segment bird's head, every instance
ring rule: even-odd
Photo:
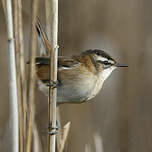
[[[117,61],[113,59],[110,55],[105,52],[101,50],[96,49],[94,50],[88,50],[83,53],[90,55],[93,59],[94,64],[97,68],[103,78],[103,80],[106,80],[113,70],[119,67],[128,67],[128,65],[118,63]]]

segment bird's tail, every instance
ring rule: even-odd
[[[51,45],[48,39],[47,35],[44,30],[41,24],[39,17],[37,17],[37,21],[36,28],[38,34],[38,38],[40,45],[40,55],[43,56],[47,56],[49,54],[52,49]]]

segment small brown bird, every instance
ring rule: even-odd
[[[78,55],[77,55],[70,57],[59,56],[58,59],[58,70],[57,77],[58,75],[57,81],[58,79],[57,86],[57,102],[58,104],[67,103],[82,103],[91,99],[97,95],[101,89],[105,80],[108,78],[113,70],[119,67],[127,67],[127,65],[120,64],[115,61],[112,57],[105,52],[101,50],[96,49],[94,50],[88,50],[83,52]],[[46,57],[42,56],[44,57],[37,57],[36,60],[36,67],[39,89],[42,91],[47,95],[49,90],[48,85],[49,81],[49,75],[50,61],[49,57]],[[45,33],[41,26],[40,22],[38,22],[37,27],[37,31],[41,46],[42,50],[46,52],[48,46],[50,46],[49,42]]]

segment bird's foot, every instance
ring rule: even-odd
[[[54,135],[57,134],[59,129],[58,122],[57,120],[56,122],[56,127],[54,127],[53,128],[52,123],[48,125],[48,132],[46,132],[50,135]]]
[[[47,87],[50,87],[57,88],[57,87],[59,83],[58,81],[51,81],[45,85],[49,86]]]

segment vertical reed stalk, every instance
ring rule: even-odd
[[[50,83],[58,81],[57,80],[57,68],[58,50],[58,43],[57,45],[58,37],[58,0],[50,0],[51,4],[48,4],[51,6],[47,6],[46,7],[47,13],[46,11],[46,16],[47,20],[51,19],[51,25],[50,29],[48,28],[47,28],[48,36],[52,36],[50,38],[52,46],[52,51],[50,51]],[[49,111],[49,124],[52,124],[52,130],[51,127],[49,131],[56,132],[56,105],[57,89],[52,87],[50,87],[49,90],[49,107],[48,105]],[[56,134],[52,134],[54,135],[49,135],[48,142],[48,152],[55,152],[56,144]],[[49,7],[48,11],[47,9]],[[50,26],[46,26],[48,27]]]
[[[51,11],[51,7],[52,3],[51,5],[51,0],[46,0],[45,3],[45,9],[46,13],[45,11],[46,19],[46,29],[47,35],[49,40],[51,41],[52,37],[51,39],[51,20],[50,22],[51,18],[51,14],[52,16]]]
[[[46,19],[46,30],[47,36],[49,41],[51,41],[51,20],[50,22],[51,18],[51,14],[52,16],[51,11],[51,0],[46,0],[45,3],[45,9],[46,13],[45,11]],[[48,124],[51,123],[51,116],[50,116],[51,114],[50,109],[51,109],[50,106],[51,106],[50,103],[51,105],[50,99],[51,101],[50,96],[49,94],[48,99]],[[48,135],[47,140],[48,152],[50,152],[50,141],[51,143],[50,135]],[[50,51],[52,51],[53,50],[52,43],[51,46]],[[50,52],[48,52],[49,54],[50,56]]]
[[[6,16],[6,0],[1,0],[2,4],[2,5],[4,12],[5,18]]]
[[[24,131],[24,143],[26,139],[27,122],[27,86],[26,75],[25,68],[24,49],[24,44],[23,29],[23,24],[22,13],[23,15],[22,8],[22,1],[20,0],[18,0],[17,7],[18,5],[18,25],[19,39],[19,43],[20,59],[20,69],[21,79],[21,83],[22,89],[21,87],[22,92],[22,96],[23,110],[23,121],[24,127],[23,125]]]
[[[8,36],[9,54],[9,60],[8,58],[9,64],[9,91],[10,109],[11,113],[10,111],[11,130],[12,136],[11,134],[12,146],[12,152],[18,152],[19,150],[19,122],[18,117],[19,119],[18,112],[18,104],[17,87],[16,70],[15,50],[14,40],[13,27],[12,9],[12,4],[11,0],[6,0],[6,12],[7,28]]]
[[[14,0],[14,24],[15,42],[15,47],[17,67],[17,76],[18,94],[18,99],[19,121],[19,148],[20,152],[22,152],[24,151],[25,135],[24,130],[27,129],[23,126],[26,125],[24,121],[24,114],[23,110],[25,106],[23,108],[24,101],[25,103],[24,96],[25,96],[24,92],[23,87],[26,86],[26,79],[23,80],[23,75],[22,77],[23,73],[25,78],[25,64],[23,67],[22,65],[24,64],[24,40],[20,37],[23,37],[23,26],[21,25],[22,19],[22,10],[21,12],[22,7],[19,0]],[[24,85],[22,81],[24,81],[25,84]],[[23,70],[24,72],[22,72]],[[22,63],[23,61],[23,64]],[[27,98],[27,95],[26,96]]]
[[[23,126],[23,110],[22,101],[22,97],[21,93],[22,95],[21,83],[20,74],[18,69],[17,74],[17,81],[18,85],[17,83],[18,91],[18,103],[19,117],[19,152],[23,152],[24,150],[24,141]]]
[[[29,117],[28,126],[27,137],[26,148],[26,152],[31,152],[32,133],[34,123],[35,109],[35,80],[36,82],[35,77],[35,65],[36,49],[36,18],[38,11],[38,4],[39,0],[33,0],[32,5],[32,25],[31,30],[32,34],[31,39],[31,49],[30,68],[30,72],[29,89],[28,99],[29,103]]]

